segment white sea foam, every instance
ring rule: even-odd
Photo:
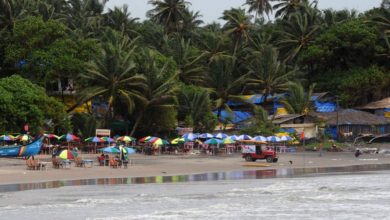
[[[390,171],[374,173],[347,175],[336,175],[302,178],[251,179],[247,180],[196,182],[173,184],[119,185],[109,186],[94,186],[66,187],[54,189],[25,191],[5,193],[0,200],[0,219],[26,220],[65,219],[115,220],[150,219],[283,219],[293,220],[300,219],[389,219],[390,205]]]

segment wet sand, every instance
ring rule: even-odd
[[[340,152],[336,153],[326,152],[320,157],[318,152],[300,152],[296,153],[280,153],[278,163],[267,163],[263,160],[259,160],[255,162],[246,162],[242,159],[240,154],[234,154],[222,156],[188,155],[161,155],[157,156],[131,155],[130,158],[135,164],[129,165],[127,169],[121,168],[116,169],[108,167],[98,166],[96,158],[98,155],[86,154],[81,155],[85,159],[92,159],[95,161],[92,168],[85,168],[75,167],[73,163],[70,169],[53,169],[51,165],[51,159],[49,155],[40,155],[35,158],[47,162],[47,170],[27,170],[25,160],[10,158],[0,158],[0,184],[29,183],[43,182],[61,180],[76,180],[87,179],[137,177],[164,176],[168,176],[194,174],[251,170],[267,170],[271,169],[275,170],[287,168],[316,168],[339,167],[349,167],[357,165],[382,164],[390,164],[390,155],[380,154],[364,154],[356,159],[352,152]]]

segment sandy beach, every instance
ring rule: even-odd
[[[202,173],[266,169],[295,168],[310,168],[335,167],[370,164],[390,164],[390,155],[382,154],[364,154],[356,159],[352,152],[326,152],[320,157],[318,152],[300,152],[296,153],[280,153],[278,163],[267,163],[263,160],[259,160],[255,162],[245,162],[238,153],[222,156],[190,155],[168,155],[148,156],[136,154],[129,157],[135,163],[126,169],[122,168],[115,169],[105,166],[98,166],[96,159],[97,155],[91,154],[85,154],[81,156],[85,159],[94,159],[94,164],[92,168],[84,168],[76,167],[73,163],[70,169],[53,169],[51,163],[51,159],[50,155],[40,155],[35,158],[47,163],[47,169],[41,170],[27,170],[25,160],[12,158],[0,158],[0,184],[27,183],[61,180],[72,180],[98,178],[144,177],[151,176],[165,176]]]

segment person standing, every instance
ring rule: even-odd
[[[319,157],[322,157],[323,147],[323,143],[320,143],[319,146]]]

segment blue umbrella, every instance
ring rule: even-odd
[[[204,134],[200,134],[199,137],[202,138],[213,138],[214,136],[212,134],[208,133],[202,133]]]
[[[224,139],[228,137],[229,136],[223,133],[219,133],[214,135],[215,138]]]
[[[184,134],[182,137],[188,140],[192,140],[191,141],[197,138],[199,136],[193,133],[186,133],[188,134]]]
[[[221,144],[222,142],[222,140],[214,138],[210,138],[212,139],[209,139],[203,143],[214,145]]]
[[[253,140],[258,141],[265,141],[263,142],[267,141],[267,138],[263,136],[257,136],[253,138]]]
[[[276,136],[269,136],[268,138],[267,136],[267,141],[270,142],[280,142],[280,138]]]
[[[235,140],[233,141],[238,140],[239,140],[238,137],[239,136],[233,135],[229,137],[231,138],[229,139]]]
[[[118,148],[114,147],[106,147],[98,150],[101,151],[105,153],[120,153],[120,150]]]
[[[293,139],[289,136],[281,136],[280,139],[280,141],[289,141]]]
[[[238,138],[238,140],[252,140],[252,137],[248,135],[242,134],[244,135],[240,135]]]

